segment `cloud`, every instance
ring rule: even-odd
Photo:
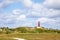
[[[44,18],[40,18],[36,21],[40,20],[41,27],[42,26],[48,28],[59,29],[59,25],[60,27],[59,23],[60,25],[59,21],[60,22],[58,19],[51,18],[48,18],[42,17]]]
[[[0,8],[4,8],[11,4],[15,2],[20,2],[22,0],[2,0],[4,1],[0,2]]]
[[[11,12],[16,15],[23,13],[22,12],[22,10],[18,9],[15,9]]]
[[[12,13],[15,19],[15,20],[19,21],[20,20],[25,20],[26,16],[24,9],[23,11],[19,9],[15,9],[11,11],[13,12]]]
[[[46,7],[54,9],[60,9],[60,0],[45,0],[45,2],[43,3]]]
[[[7,6],[11,3],[13,2],[8,0],[3,0],[0,4],[0,8],[3,8]]]
[[[0,2],[0,8],[5,8],[9,6],[11,4],[18,2],[20,2],[27,7],[31,7],[33,2],[31,1],[33,0],[4,0]]]
[[[31,7],[32,5],[32,1],[30,0],[23,0],[22,3],[27,7]]]
[[[4,13],[0,13],[0,22],[1,22],[0,24],[4,25],[5,24],[9,26],[37,26],[37,22],[38,22],[38,17],[42,25],[40,25],[45,27],[52,27],[56,25],[56,28],[59,25],[60,19],[59,18],[60,18],[60,10],[56,10],[57,8],[60,8],[58,7],[59,6],[59,4],[57,5],[57,3],[56,0],[45,0],[45,1],[43,1],[42,3],[36,3],[36,2],[34,2],[32,0],[5,0],[0,3],[0,8],[4,8],[13,3],[15,3],[15,2],[21,2],[23,5],[24,7],[23,9],[20,9],[20,7],[15,9],[12,7],[11,12],[10,9],[8,9],[8,11],[7,10],[5,12],[3,11]],[[57,6],[54,6],[55,4],[54,3],[56,3]],[[58,3],[60,3],[59,1]],[[21,6],[20,4],[19,6]],[[8,8],[10,8],[9,6]],[[50,2],[50,1],[52,1]],[[51,2],[53,2],[51,3]],[[27,24],[29,24],[27,25]],[[57,0],[58,1],[58,0]],[[17,4],[18,5],[18,4]],[[6,8],[7,9],[7,8]],[[0,9],[1,10],[1,9]],[[9,12],[8,12],[9,11]]]
[[[40,17],[52,17],[60,15],[60,10],[49,9],[40,4],[36,4],[36,3],[33,5],[31,11],[30,9],[27,11],[30,11],[30,13],[27,13],[30,15]]]
[[[17,19],[18,20],[24,20],[26,17],[27,16],[23,14],[23,15],[18,16]]]
[[[55,23],[56,21],[56,20],[49,18],[39,18],[38,21],[39,19],[41,23]]]

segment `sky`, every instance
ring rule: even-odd
[[[13,28],[21,26],[33,27],[37,26],[38,19],[39,21],[40,19],[41,27],[56,29],[60,29],[60,0],[0,0],[0,27],[8,27]]]

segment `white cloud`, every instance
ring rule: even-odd
[[[28,26],[28,28],[30,24],[31,27],[33,25],[32,22],[28,22],[21,25],[22,26]],[[29,24],[28,25],[28,23],[29,23]]]
[[[0,4],[0,8],[4,8],[11,4],[12,3],[16,2],[20,2],[22,0],[3,0]]]
[[[0,8],[4,8],[5,7],[11,3],[13,2],[8,0],[3,0],[0,4]]]
[[[32,9],[38,11],[40,11],[43,7],[44,6],[38,3],[34,3],[32,6]]]
[[[38,16],[39,16],[39,19],[40,21],[43,24],[43,23],[46,23],[49,24],[49,26],[53,25],[54,26],[55,24],[58,25],[59,23],[60,22],[58,17],[58,19],[56,18],[56,20],[54,19],[56,16],[60,15],[60,10],[57,10],[56,9],[54,10],[54,9],[50,9],[44,6],[47,6],[52,8],[60,8],[58,7],[59,6],[59,4],[57,4],[57,2],[60,3],[60,1],[58,2],[58,0],[57,0],[57,2],[56,2],[56,0],[46,0],[44,1],[44,5],[43,4],[35,3],[30,0],[20,0],[24,5],[26,7],[26,9],[24,8],[24,10],[23,9],[21,10],[21,9],[14,9],[14,10],[13,9],[11,13],[9,13],[9,16],[7,12],[5,16],[4,13],[2,15],[0,14],[0,19],[2,23],[13,23],[16,24],[16,25],[19,24],[18,26],[22,24],[22,26],[27,26],[27,24],[29,24],[28,26],[34,26],[34,25],[37,25]],[[3,2],[0,3],[0,7],[6,7],[7,5],[11,4],[11,3],[18,2],[18,0],[5,0]],[[37,17],[37,19],[33,18],[32,17]],[[32,16],[30,20],[29,16]],[[51,17],[54,17],[54,18],[51,18]],[[27,18],[26,16],[28,16]],[[45,3],[45,2],[47,2]],[[56,3],[54,4],[54,3]],[[28,8],[28,7],[30,7]],[[20,23],[22,23],[20,24]],[[24,23],[26,23],[24,24]],[[50,24],[52,24],[50,25]],[[56,5],[55,5],[56,4]],[[23,22],[22,21],[23,21]],[[35,23],[35,24],[34,24]]]
[[[17,19],[18,20],[24,20],[26,17],[27,16],[23,14],[23,15],[18,16]]]
[[[56,20],[55,19],[47,18],[39,18],[38,21],[39,19],[41,23],[55,23]]]
[[[30,13],[34,16],[46,17],[51,17],[60,15],[60,10],[49,9],[44,7],[43,5],[39,4],[35,4],[32,6],[32,10],[31,8]]]
[[[13,3],[20,2],[21,2],[27,7],[33,6],[32,5],[32,1],[30,0],[2,0],[4,1],[0,2],[0,8],[4,8]]]
[[[47,7],[56,9],[60,9],[60,0],[45,0],[45,2],[43,4]]]
[[[27,7],[31,7],[32,5],[32,1],[30,0],[24,0],[22,1],[25,6]]]
[[[58,10],[50,9],[46,7],[42,4],[37,3],[33,3],[32,8],[30,6],[31,9],[28,10],[31,12],[28,12],[28,15],[36,16],[43,17],[52,17],[60,15],[60,10]],[[47,4],[52,1],[55,1],[57,0],[51,0],[51,1],[47,0],[44,1],[49,1]],[[44,3],[44,2],[43,1],[43,3]],[[55,7],[56,7],[56,6],[55,5]]]
[[[19,9],[16,9],[12,11],[12,13],[18,15],[16,14],[21,14],[23,12]]]

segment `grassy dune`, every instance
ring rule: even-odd
[[[0,31],[0,40],[16,40],[13,38],[20,38],[28,40],[60,40],[60,30],[49,29],[45,28],[38,28],[40,29],[36,28],[27,28],[23,27],[19,27],[17,28],[12,29],[8,28],[2,28],[1,27],[2,31]]]
[[[0,40],[15,40],[12,38],[22,38],[28,40],[60,40],[60,34],[52,33],[42,33],[38,34],[36,33],[23,33],[17,34],[13,33],[15,34],[0,34]]]

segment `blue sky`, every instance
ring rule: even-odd
[[[8,27],[12,28],[21,26],[25,26],[32,27],[37,26],[38,19],[39,21],[40,19],[41,27],[50,28],[56,29],[60,29],[60,4],[59,6],[60,2],[59,0],[0,0],[0,27]]]

